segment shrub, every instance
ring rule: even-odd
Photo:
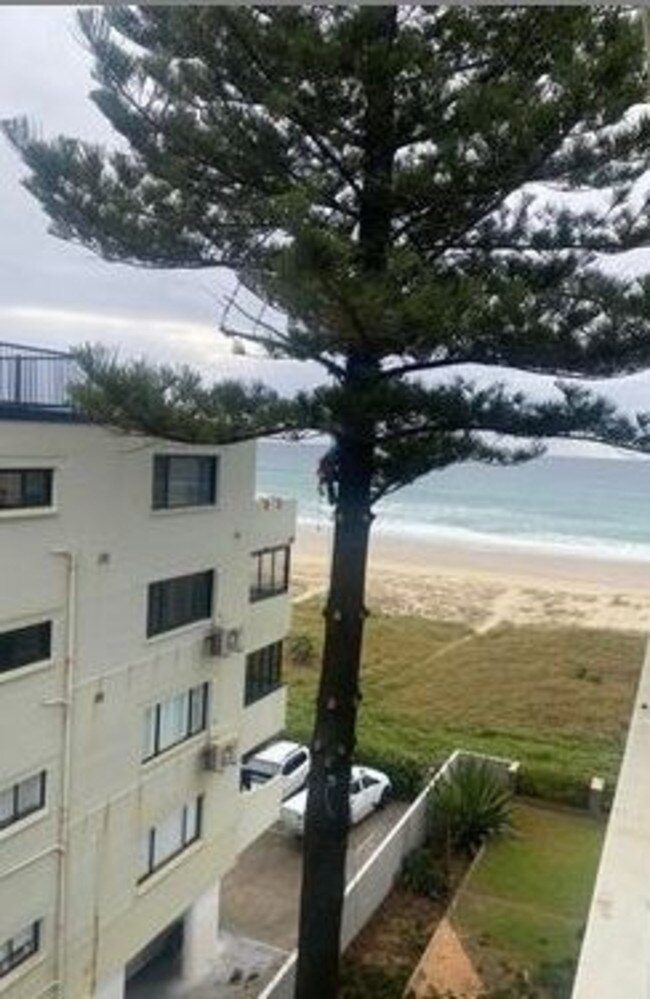
[[[549,768],[531,767],[523,767],[518,778],[518,791],[521,795],[553,802],[563,805],[584,809],[588,807],[588,782],[586,774],[584,780],[578,781],[573,775]]]
[[[459,760],[451,773],[445,774],[435,787],[430,802],[430,817],[433,839],[448,851],[464,852],[473,855],[488,837],[504,831],[511,825],[511,793],[503,779],[487,761],[469,758]]]
[[[444,899],[448,893],[448,881],[444,871],[434,857],[430,849],[422,848],[413,851],[406,857],[402,869],[402,884],[415,893],[435,900]]]
[[[310,636],[306,634],[291,635],[287,642],[289,657],[293,665],[304,668],[309,667],[314,665],[316,654],[316,650],[314,642]]]
[[[367,965],[350,961],[344,961],[338,995],[340,999],[401,999],[406,982],[406,977],[402,970],[384,968],[374,965]]]
[[[570,999],[572,992],[575,973],[575,961],[570,958],[553,963],[544,963],[536,972],[533,979],[534,985],[540,989],[542,994],[551,996],[555,999]]]
[[[429,773],[429,768],[415,756],[397,754],[389,751],[376,752],[370,751],[363,754],[361,762],[366,765],[377,768],[387,774],[391,781],[393,794],[398,800],[412,801],[422,789]]]

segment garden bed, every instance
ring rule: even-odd
[[[582,932],[593,887],[604,833],[604,824],[585,813],[567,809],[547,808],[519,799],[512,809],[513,830],[490,841],[472,864],[464,855],[454,855],[446,893],[435,890],[440,858],[428,847],[412,855],[411,876],[404,876],[345,954],[340,999],[400,999],[442,919],[482,986],[487,999],[569,999]],[[455,995],[440,972],[441,962],[434,942],[431,954],[438,973],[433,976],[442,995]]]
[[[401,882],[392,891],[370,921],[346,951],[342,966],[342,980],[339,992],[340,999],[398,999],[402,994],[422,953],[447,909],[449,896],[432,898],[417,892]],[[468,866],[468,861],[457,859],[452,872],[452,892],[460,882]]]

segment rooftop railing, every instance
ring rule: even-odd
[[[0,341],[0,405],[5,409],[27,410],[40,409],[56,412],[71,412],[71,407],[69,388],[81,378],[81,371],[72,356],[66,353],[53,350]]]

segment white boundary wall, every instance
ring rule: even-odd
[[[456,749],[447,759],[375,851],[346,886],[341,933],[341,946],[343,950],[350,944],[365,925],[391,890],[398,878],[405,858],[412,851],[424,843],[427,825],[427,802],[434,788],[444,775],[451,772],[460,759],[474,757],[491,763],[509,781],[514,781],[519,764],[510,760]],[[258,999],[293,999],[298,951],[294,951],[287,959],[267,987],[259,994]]]
[[[650,767],[650,643],[648,643],[615,796],[612,807],[584,936],[572,995],[574,999],[650,999]]]

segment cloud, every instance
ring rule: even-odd
[[[154,363],[186,364],[200,370],[206,379],[231,378],[246,380],[262,380],[284,393],[292,394],[300,388],[321,384],[324,380],[322,370],[317,364],[287,360],[270,360],[266,355],[244,356],[233,354],[231,341],[220,331],[216,323],[186,321],[181,318],[158,317],[145,312],[120,314],[38,306],[0,306],[0,339],[66,350],[86,342],[101,343],[117,351],[122,358],[142,357]]]
[[[202,272],[158,271],[105,262],[82,247],[55,239],[47,233],[47,218],[38,204],[19,184],[26,171],[6,143],[0,141],[0,339],[65,349],[86,341],[102,341],[129,357],[143,355],[154,361],[185,363],[200,368],[207,378],[229,376],[267,380],[282,391],[291,392],[323,382],[322,371],[316,364],[233,356],[219,328],[220,304],[233,276],[211,270]],[[92,88],[91,62],[75,23],[74,8],[43,5],[31,7],[4,6],[0,42],[0,118],[24,114],[48,135],[64,133],[113,146],[118,140],[87,95]],[[598,386],[628,409],[650,409],[650,375],[646,374]],[[617,262],[626,278],[648,269],[648,251],[642,249]],[[545,390],[532,376],[504,373],[518,385],[533,393]],[[470,372],[480,381],[495,378],[495,371]]]

